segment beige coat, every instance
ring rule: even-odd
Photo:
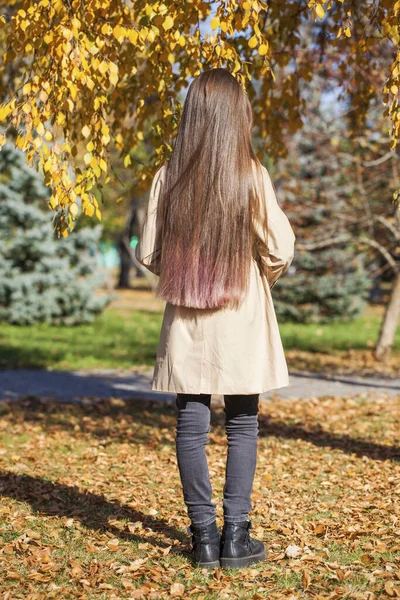
[[[166,392],[200,394],[257,394],[289,385],[288,371],[270,289],[287,269],[293,259],[295,236],[286,216],[278,204],[267,170],[263,167],[269,229],[268,248],[264,245],[259,262],[252,258],[250,283],[246,298],[239,309],[197,309],[166,304],[152,383],[152,390]],[[157,171],[153,180],[148,207],[148,217],[136,250],[136,256],[140,263],[157,275],[157,259],[160,253],[160,236],[156,226],[157,201],[161,183],[165,174],[165,165]],[[261,238],[260,223],[255,223],[256,230]]]

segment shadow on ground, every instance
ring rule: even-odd
[[[7,401],[0,403],[0,416],[6,417],[9,426],[22,420],[40,425],[44,432],[52,432],[62,428],[71,432],[78,431],[80,436],[86,435],[100,438],[109,442],[124,442],[134,444],[174,444],[176,411],[175,404],[156,401],[115,400],[107,401],[84,401],[78,404],[66,404],[51,400],[45,400],[35,397],[26,397],[17,402]],[[365,456],[379,461],[392,460],[400,460],[400,446],[391,446],[326,430],[320,422],[288,424],[281,420],[276,420],[269,417],[264,407],[259,416],[260,436],[287,439],[300,439],[316,446],[336,449],[350,455]],[[224,427],[223,405],[211,407],[211,421],[213,426]]]
[[[175,540],[181,541],[186,539],[184,533],[170,526],[163,520],[145,514],[119,502],[106,500],[103,496],[88,492],[82,492],[76,487],[69,486],[56,482],[52,482],[27,475],[19,475],[9,472],[0,471],[0,496],[12,498],[15,500],[29,504],[33,510],[42,515],[73,518],[91,530],[110,533],[114,536],[125,540],[139,542],[147,542],[162,547],[167,547]],[[144,528],[153,532],[159,536],[147,536],[143,537],[139,533],[132,533],[126,528],[122,529],[110,523],[109,519],[115,520],[122,519],[126,520],[130,523],[142,523]],[[170,538],[171,542],[161,540],[160,535]],[[182,554],[182,549],[176,551]]]

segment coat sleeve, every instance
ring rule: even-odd
[[[156,173],[152,181],[147,208],[138,243],[135,250],[135,256],[138,261],[150,271],[158,276],[160,272],[161,244],[161,228],[157,218],[157,211],[159,194],[162,183],[162,174],[163,166]]]
[[[265,218],[265,212],[260,215],[261,219],[257,220],[255,225],[256,235],[256,244],[258,255],[257,260],[261,269],[266,276],[270,289],[274,286],[282,275],[287,271],[294,257],[295,235],[288,219],[278,203],[271,180],[267,170],[263,165],[263,184],[266,203],[268,230],[267,239],[263,230],[262,223]]]

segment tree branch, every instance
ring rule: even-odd
[[[400,269],[400,264],[394,259],[386,248],[385,248],[375,240],[372,240],[365,237],[361,237],[357,239],[357,243],[361,244],[365,244],[370,246],[379,251],[396,274]]]
[[[375,220],[378,221],[388,228],[393,234],[396,240],[400,242],[400,229],[399,229],[394,225],[385,217],[380,215],[381,216],[376,217]]]

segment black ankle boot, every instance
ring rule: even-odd
[[[214,568],[220,566],[219,556],[220,550],[220,533],[216,524],[216,520],[212,523],[207,525],[197,525],[191,524],[188,528],[188,534],[192,536],[191,541],[192,548],[190,553],[191,559],[194,565],[199,567]]]
[[[250,537],[249,531],[252,526],[251,521],[244,521],[233,523],[225,522],[222,530],[220,560],[221,567],[238,568],[247,566],[251,564],[266,560],[266,549],[263,543]]]

